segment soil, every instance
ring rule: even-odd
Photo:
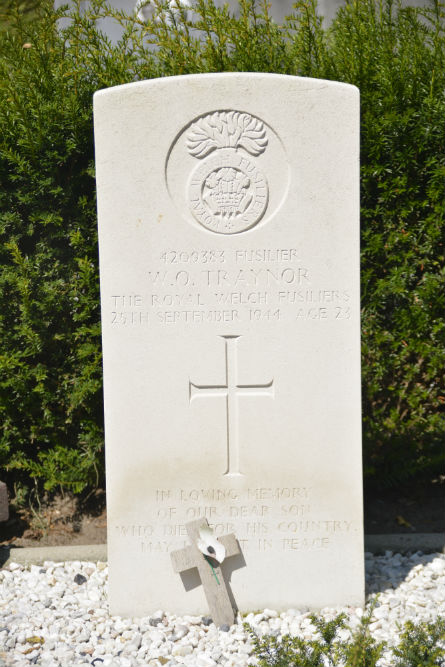
[[[438,478],[430,480],[420,479],[411,481],[408,485],[393,489],[365,488],[364,496],[365,534],[432,533],[445,533],[445,475]]]
[[[0,546],[29,547],[57,546],[95,544],[105,544],[107,540],[106,532],[107,524],[106,517],[105,494],[104,490],[98,490],[86,500],[81,500],[70,495],[57,495],[38,504],[34,504],[29,508],[17,510],[13,503],[10,504],[10,516],[8,521],[0,525]]]
[[[17,511],[11,503],[9,520],[0,525],[0,546],[24,547],[99,544],[106,544],[106,520],[105,491],[99,490],[85,502],[70,496],[57,496],[29,509]],[[365,488],[365,534],[412,533],[445,533],[445,475],[435,480],[418,480],[397,489]]]

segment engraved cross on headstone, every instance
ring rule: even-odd
[[[206,519],[199,519],[186,524],[187,533],[192,545],[170,553],[174,571],[178,573],[196,567],[198,570],[213,621],[217,627],[226,624],[231,626],[234,622],[235,613],[230,598],[227,586],[220,567],[214,560],[212,566],[202,552],[198,549],[197,542],[200,530],[209,524]],[[224,545],[226,552],[225,559],[238,555],[240,550],[234,533],[217,538]]]
[[[225,365],[226,375],[225,384],[217,385],[198,385],[189,380],[189,393],[190,403],[194,398],[205,397],[224,396],[226,400],[227,444],[227,468],[224,474],[233,476],[242,474],[240,470],[240,461],[238,427],[238,397],[246,395],[274,397],[273,380],[264,384],[256,384],[242,385],[237,383],[237,342],[240,337],[239,335],[227,335],[222,337],[225,343]]]

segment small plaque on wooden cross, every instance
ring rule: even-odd
[[[197,568],[210,610],[210,614],[216,626],[226,625],[232,625],[235,617],[235,612],[232,606],[226,581],[225,581],[218,561],[203,553],[198,546],[201,531],[209,527],[206,519],[199,519],[186,524],[186,529],[192,545],[171,553],[172,564],[175,572],[179,573],[192,568]],[[240,554],[240,549],[234,533],[217,538],[225,549],[225,559]],[[208,553],[212,554],[212,547]]]

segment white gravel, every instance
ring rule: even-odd
[[[308,610],[291,609],[281,613],[268,608],[261,613],[251,613],[230,628],[217,629],[208,617],[176,616],[160,610],[150,617],[140,618],[109,617],[106,594],[107,566],[103,563],[71,561],[65,563],[45,562],[43,566],[26,567],[13,563],[0,572],[0,667],[39,665],[43,667],[77,667],[91,665],[98,667],[131,667],[139,665],[177,667],[184,665],[188,667],[247,667],[251,653],[251,644],[242,627],[242,620],[249,622],[259,634],[273,633],[279,636],[288,633],[311,639],[315,630],[311,624]],[[439,616],[445,616],[445,554],[416,554],[404,555],[387,552],[383,557],[366,554],[366,573],[368,604],[379,593],[371,630],[376,639],[396,643],[397,626],[407,620],[432,620]],[[341,611],[345,611],[352,627],[357,626],[363,613],[361,608],[322,609],[321,614],[329,619]],[[385,656],[380,663],[384,667],[390,664]]]

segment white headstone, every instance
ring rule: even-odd
[[[340,83],[271,74],[230,73],[173,77],[125,85],[96,93],[95,114],[104,367],[108,524],[109,590],[112,613],[142,616],[160,608],[179,613],[203,613],[208,608],[196,569],[181,576],[173,572],[169,552],[189,545],[185,523],[205,516],[217,535],[235,532],[243,553],[222,564],[240,610],[364,603],[361,450],[359,310],[359,95],[356,87]]]

